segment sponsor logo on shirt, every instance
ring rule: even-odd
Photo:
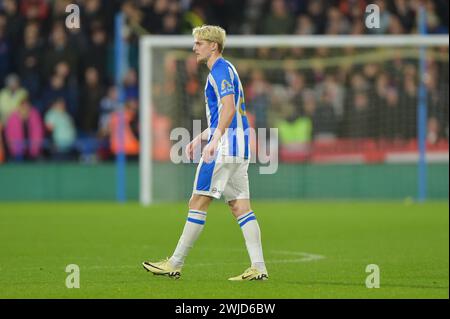
[[[233,87],[228,81],[224,79],[221,83],[221,94],[224,94],[229,92],[233,92]]]

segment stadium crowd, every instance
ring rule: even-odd
[[[368,30],[364,25],[366,0],[157,0],[77,0],[0,0],[0,162],[43,159],[80,159],[84,161],[108,160],[117,152],[119,94],[115,85],[114,54],[114,17],[120,10],[125,14],[127,26],[126,39],[130,47],[128,58],[129,67],[123,79],[126,127],[126,151],[131,157],[139,152],[138,110],[138,38],[146,34],[190,34],[193,27],[207,23],[221,25],[231,34],[292,34],[303,35],[326,34],[404,34],[417,33],[417,11],[419,0],[373,0],[380,8],[381,28]],[[285,62],[277,71],[267,70],[260,64],[253,67],[237,62],[244,85],[248,112],[254,127],[278,127],[282,144],[288,145],[324,138],[369,138],[408,139],[416,137],[416,112],[418,84],[417,60],[398,57],[379,64],[372,60],[365,64],[329,68],[313,67],[301,69]],[[164,160],[164,150],[170,145],[167,132],[174,126],[192,127],[192,119],[204,118],[203,85],[206,72],[188,57],[182,61],[168,57],[164,62],[165,70],[164,83],[155,83],[155,109],[154,124],[161,139],[155,142],[156,156]],[[428,136],[430,142],[448,138],[448,48],[438,48],[428,61]],[[337,53],[327,49],[272,49],[258,49],[253,55],[262,61],[279,57],[281,61],[296,61],[308,58],[352,54],[344,50]],[[427,33],[448,34],[448,2],[444,0],[426,0]],[[66,5],[77,3],[81,10],[81,29],[66,29]]]

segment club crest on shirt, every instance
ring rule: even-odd
[[[228,81],[224,79],[221,83],[221,93],[223,94],[228,92],[233,91],[233,87],[232,86]]]

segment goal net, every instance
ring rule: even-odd
[[[236,67],[243,85],[248,118],[252,128],[251,137],[252,161],[249,170],[251,197],[264,200],[289,199],[385,199],[416,198],[421,184],[426,186],[428,198],[448,198],[448,107],[448,36],[401,36],[228,36],[225,46],[224,57]],[[184,201],[190,198],[197,164],[183,157],[184,146],[206,127],[204,88],[209,71],[205,65],[198,65],[192,52],[193,40],[191,36],[145,36],[140,41],[140,202],[145,205],[161,201]],[[428,174],[421,176],[418,172],[421,164]]]

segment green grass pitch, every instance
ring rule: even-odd
[[[162,204],[143,209],[137,203],[121,205],[112,203],[0,203],[0,298],[249,298],[256,299],[277,298],[449,298],[449,219],[448,202],[423,204],[384,202],[254,202],[253,207],[261,227],[264,251],[270,278],[264,282],[228,282],[227,277],[241,273],[249,263],[241,230],[223,202],[216,202],[210,207],[205,229],[186,260],[181,279],[176,280],[147,273],[140,264],[143,260],[164,258],[173,252],[187,216],[186,204]],[[365,285],[367,264],[377,264],[380,270],[380,288],[368,289]],[[80,267],[80,289],[68,289],[65,284],[68,274],[65,270],[70,263]]]

